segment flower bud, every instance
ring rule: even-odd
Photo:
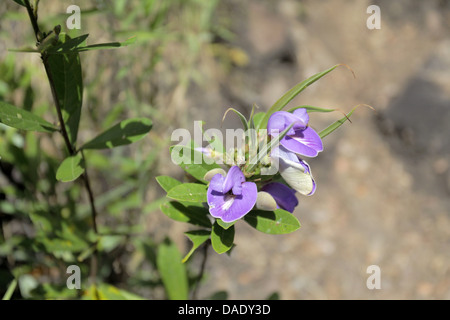
[[[206,181],[210,182],[215,175],[217,174],[221,174],[222,176],[226,176],[227,174],[223,169],[219,168],[216,168],[211,170],[206,173],[203,179]]]
[[[273,211],[277,209],[277,204],[274,198],[269,193],[264,191],[260,191],[257,196],[256,207],[258,209],[268,211]]]

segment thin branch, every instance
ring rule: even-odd
[[[36,39],[37,42],[39,42],[43,39],[41,39],[42,34],[39,28],[37,21],[37,11],[35,15],[33,8],[29,2],[29,0],[24,0],[24,3],[28,13],[34,32]]]
[[[192,293],[192,300],[196,300],[198,299],[197,294],[198,296],[198,291],[200,282],[202,279],[203,278],[207,260],[209,244],[209,242],[207,242],[204,244],[203,251],[203,259],[200,268],[199,275],[197,276],[197,280],[195,284],[195,286]]]
[[[82,158],[85,164],[85,171],[82,177],[84,181],[85,187],[88,194],[91,209],[93,226],[95,234],[98,235],[98,229],[96,219],[97,221],[97,211],[95,206],[95,202],[94,195],[92,190],[87,168],[86,163],[84,152],[81,149],[80,153],[81,151]]]
[[[71,142],[68,134],[62,113],[62,107],[56,91],[56,87],[48,61],[48,56],[44,51],[41,55],[42,60],[50,86],[57,113],[58,118],[60,125],[60,132],[63,137],[66,147],[70,155],[75,155],[77,151]],[[82,177],[86,189],[88,194],[89,202],[91,207],[93,227],[95,234],[98,235],[97,221],[97,211],[95,205],[95,201],[91,186],[90,180],[86,169]],[[37,17],[37,6],[40,0],[36,1],[34,10],[30,4],[29,0],[24,0],[25,5],[34,31],[37,42],[41,43],[43,35],[39,28]],[[98,268],[98,251],[96,249],[92,256],[91,263],[91,279],[95,284]],[[83,161],[86,162],[83,152],[81,150]],[[97,247],[97,242],[95,244]]]

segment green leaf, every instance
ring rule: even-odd
[[[102,283],[98,286],[93,285],[86,290],[83,295],[82,299],[85,300],[145,300],[145,299],[137,295],[124,290],[118,288],[108,284]]]
[[[300,223],[294,215],[287,211],[280,209],[273,211],[262,211],[258,210],[252,211],[245,216],[244,215],[244,220],[253,227],[258,230],[264,233],[271,234],[285,234],[290,233],[299,229],[300,227]]]
[[[185,233],[186,236],[192,241],[193,245],[192,249],[189,251],[187,255],[183,258],[182,263],[185,263],[191,256],[195,251],[198,248],[209,239],[211,234],[209,231],[205,230],[197,230],[195,231],[190,231]]]
[[[172,188],[181,184],[182,184],[181,182],[169,176],[158,176],[156,179],[159,185],[167,192],[169,192]]]
[[[46,51],[47,53],[52,55],[59,54],[64,54],[72,52],[78,52],[76,53],[97,50],[112,49],[128,46],[135,43],[137,37],[132,37],[122,42],[115,42],[103,43],[91,45],[81,45],[86,39],[88,35],[87,34],[76,38],[72,39],[72,41],[66,45],[53,46]]]
[[[75,155],[67,158],[61,163],[56,173],[56,180],[63,182],[69,182],[75,180],[83,174],[85,170],[85,166],[84,161],[81,154],[79,153]]]
[[[217,218],[216,221],[216,223],[220,225],[223,229],[227,229],[234,225],[237,222],[235,221],[228,223],[223,221],[219,218]]]
[[[336,111],[338,110],[334,109],[322,108],[313,106],[305,105],[301,105],[303,106],[298,106],[290,109],[288,112],[292,113],[294,111],[302,108],[306,109],[308,113],[316,112],[327,113]]]
[[[15,279],[13,279],[8,287],[8,288],[2,299],[3,300],[10,300],[16,288],[17,284],[17,280]]]
[[[185,266],[182,262],[182,257],[178,249],[175,244],[169,241],[166,241],[159,246],[157,257],[157,267],[166,291],[167,295],[170,300],[188,300],[188,284],[187,271]]]
[[[247,120],[244,115],[237,110],[233,108],[229,108],[225,113],[223,117],[222,122],[224,121],[226,116],[229,111],[232,111],[237,114],[241,121],[243,125],[245,131],[247,131],[249,128],[249,124]]]
[[[75,52],[58,55],[50,55],[46,57],[47,61],[45,64],[47,66],[47,70],[55,87],[55,93],[60,106],[63,118],[69,138],[70,142],[75,145],[77,138],[82,106],[83,93],[82,70],[79,54]],[[60,33],[58,43],[62,45],[67,41],[72,40],[67,34]]]
[[[22,6],[26,7],[26,6],[23,0],[13,0],[13,1]]]
[[[267,127],[267,123],[270,117],[274,112],[281,111],[288,103],[309,86],[327,74],[335,69],[341,65],[336,65],[322,72],[316,74],[303,81],[292,88],[281,97],[269,110],[265,115],[261,122],[259,127],[257,129],[262,128],[260,129],[264,129]]]
[[[84,145],[83,145],[82,149],[107,149],[130,144],[140,140],[151,130],[152,126],[152,120],[145,118],[135,118],[122,121],[104,132],[95,138]]]
[[[352,109],[349,113],[346,114],[346,116],[338,120],[319,133],[320,138],[322,139],[337,129],[344,123],[348,120],[349,121],[350,121],[350,117],[357,108],[361,106],[365,106],[370,108],[373,110],[374,110],[371,106],[363,104],[362,105],[358,105]]]
[[[211,222],[208,217],[209,213],[207,209],[202,206],[198,206],[195,204],[181,203],[173,201],[163,203],[160,207],[161,211],[170,218],[176,221],[188,223],[205,227],[210,228],[211,226]]]
[[[84,43],[89,35],[87,34],[86,34],[75,38],[70,38],[67,36],[63,36],[67,38],[65,40],[60,42],[55,45],[50,46],[49,48],[44,51],[49,54],[53,54],[57,53],[62,54],[74,53],[77,52],[77,47]]]
[[[230,250],[233,246],[234,239],[235,233],[235,229],[233,225],[227,229],[222,228],[217,222],[213,226],[211,234],[211,241],[213,249],[219,254],[225,253]]]
[[[167,196],[172,199],[179,201],[194,202],[207,202],[207,186],[202,184],[192,183],[186,183],[174,187],[168,192]]]
[[[204,155],[200,152],[195,150],[190,147],[186,146],[170,146],[170,152],[173,159],[177,159],[177,163],[182,169],[193,177],[200,182],[206,183],[208,182],[203,179],[206,173],[213,169],[220,168],[218,164],[214,163],[208,164],[204,162]],[[202,160],[200,164],[196,164],[198,158]]]
[[[34,48],[30,47],[23,47],[21,48],[13,49],[9,49],[7,50],[11,52],[28,53],[39,53],[40,51]]]
[[[0,122],[8,126],[18,129],[30,131],[45,132],[52,132],[60,130],[55,126],[41,118],[25,110],[21,109],[0,100]]]
[[[261,123],[263,119],[264,118],[266,113],[264,112],[258,112],[260,113],[256,113],[253,117],[254,128],[260,128]]]

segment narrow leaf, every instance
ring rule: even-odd
[[[352,109],[349,113],[346,114],[346,116],[338,120],[319,133],[320,138],[322,139],[337,129],[344,123],[348,120],[349,121],[350,121],[350,117],[358,107],[363,106],[365,106],[370,108],[373,110],[374,110],[371,106],[363,104],[362,105],[358,105]]]
[[[122,121],[106,131],[84,145],[81,149],[104,149],[113,148],[119,146],[127,145],[135,142],[141,139],[151,130],[152,126],[152,121],[146,118],[136,118]]]
[[[168,192],[167,196],[172,199],[179,201],[194,202],[207,202],[207,186],[203,184],[191,183],[186,183],[174,187]]]
[[[61,163],[56,173],[56,180],[63,182],[67,182],[74,181],[84,173],[85,169],[84,161],[81,154],[79,153],[75,155],[67,158]]]
[[[185,233],[186,236],[190,239],[193,244],[193,246],[186,256],[183,258],[182,263],[185,263],[191,256],[195,251],[197,249],[210,238],[210,232],[206,230],[197,230],[195,231],[190,231]]]
[[[11,52],[28,53],[39,53],[40,51],[34,48],[28,47],[25,47],[21,48],[13,49],[9,49],[7,50]]]
[[[10,300],[17,286],[17,280],[15,279],[13,279],[8,287],[8,288],[2,299],[2,300],[7,301],[5,300]]]
[[[72,53],[76,52],[77,47],[81,45],[81,44],[85,42],[89,35],[87,34],[74,38],[69,38],[68,36],[64,36],[66,37],[65,41],[59,43],[55,45],[50,46],[49,48],[45,50],[46,53],[51,54],[59,53],[60,54],[65,54]]]
[[[175,244],[169,241],[167,241],[159,246],[157,257],[157,267],[166,291],[167,295],[170,300],[188,300],[188,284],[187,271],[185,266],[182,262],[182,257],[178,249]]]
[[[245,216],[244,219],[247,223],[256,229],[264,233],[271,234],[286,234],[295,231],[300,228],[300,223],[296,217],[291,213],[281,209],[278,209],[274,211],[252,211]]]
[[[341,65],[336,65],[322,72],[316,74],[298,84],[292,88],[281,97],[269,110],[265,115],[258,128],[266,129],[267,123],[270,117],[274,112],[281,111],[288,103],[309,86],[327,74],[335,69]]]
[[[258,112],[260,113],[256,113],[253,117],[254,128],[260,128],[262,120],[263,120],[265,116],[265,112]]]
[[[50,123],[26,110],[20,109],[14,106],[0,100],[0,122],[8,126],[22,130],[44,132],[53,132],[58,130],[58,128]]]
[[[46,65],[52,81],[55,87],[55,93],[62,111],[63,118],[69,137],[70,142],[75,145],[77,138],[82,106],[83,92],[82,69],[79,55],[75,52],[70,52],[70,53],[58,55],[48,55]],[[72,39],[67,35],[62,32],[59,36],[58,44],[62,45]]]
[[[136,39],[136,37],[132,37],[123,42],[117,42],[103,43],[85,46],[81,46],[74,49],[78,52],[81,52],[97,50],[112,49],[129,46],[130,45],[135,43]]]
[[[23,0],[13,0],[13,1],[22,6],[26,7],[26,6]]]
[[[211,234],[211,241],[213,249],[219,254],[225,253],[230,250],[233,246],[234,238],[235,234],[235,230],[234,226],[229,227],[231,228],[225,229],[223,228],[216,222],[213,226]]]
[[[89,51],[109,49],[113,49],[128,46],[135,43],[136,37],[133,37],[123,42],[115,42],[103,43],[91,45],[82,45],[85,41],[88,35],[87,34],[71,40],[68,44],[64,45],[54,46],[45,51],[49,54],[54,55],[61,54],[65,54],[73,52],[77,53]]]
[[[303,106],[298,106],[290,109],[288,112],[292,113],[294,111],[302,108],[306,109],[308,113],[316,112],[327,113],[336,111],[338,110],[334,109],[322,108],[313,106],[305,105],[301,105]]]
[[[233,108],[229,108],[225,113],[223,117],[222,122],[225,120],[226,116],[229,111],[232,111],[237,114],[241,121],[243,125],[245,131],[247,131],[249,128],[249,124],[247,120],[244,115],[237,110]]]
[[[101,283],[99,286],[91,285],[84,293],[82,299],[85,300],[115,300],[113,301],[122,300],[145,300],[144,298],[139,296],[135,294],[105,283]]]

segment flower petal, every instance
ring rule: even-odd
[[[262,186],[261,190],[266,192],[270,194],[275,200],[279,207],[283,209],[292,213],[299,202],[295,194],[295,190],[292,189],[281,183],[277,182],[273,182]]]
[[[212,178],[210,182],[208,190],[210,189],[221,193],[225,193],[227,192],[223,192],[223,186],[225,178],[226,177],[219,173],[216,173]]]
[[[209,211],[212,216],[216,218],[219,218],[223,221],[228,223],[239,219],[246,215],[249,211],[253,209],[257,199],[257,187],[255,183],[251,182],[246,182],[242,184],[242,195],[234,195],[226,194],[212,190],[210,187],[208,190],[207,199],[209,207]]]
[[[231,167],[227,174],[223,184],[222,193],[226,193],[232,190],[233,194],[236,195],[241,195],[242,191],[242,183],[245,182],[245,177],[241,170],[238,166],[235,166]]]
[[[288,150],[301,155],[309,157],[316,157],[319,152],[323,151],[323,145],[319,135],[312,128],[308,127],[303,130],[296,130],[294,135],[288,135],[281,139],[281,144]]]
[[[281,146],[272,150],[272,157],[278,158],[278,165],[279,171],[281,175],[288,185],[295,190],[304,195],[312,195],[315,191],[316,185],[309,166],[305,161],[299,160],[297,156]]]
[[[267,125],[268,134],[272,136],[276,136],[283,131],[288,127],[294,122],[295,122],[294,126],[288,131],[287,135],[294,135],[296,130],[303,129],[307,127],[307,122],[302,121],[306,118],[300,118],[291,113],[284,111],[279,111],[272,114],[268,121],[268,127]]]
[[[302,121],[305,125],[306,126],[308,124],[309,120],[309,116],[306,109],[304,108],[301,108],[294,110],[293,115],[294,115]]]
[[[260,191],[257,195],[256,208],[260,210],[269,211],[273,211],[277,209],[278,207],[277,203],[273,196],[269,193],[264,191]]]
[[[222,169],[220,168],[216,168],[209,171],[205,174],[203,179],[206,181],[211,181],[213,177],[217,174],[221,174],[222,176],[226,176],[226,172]]]

